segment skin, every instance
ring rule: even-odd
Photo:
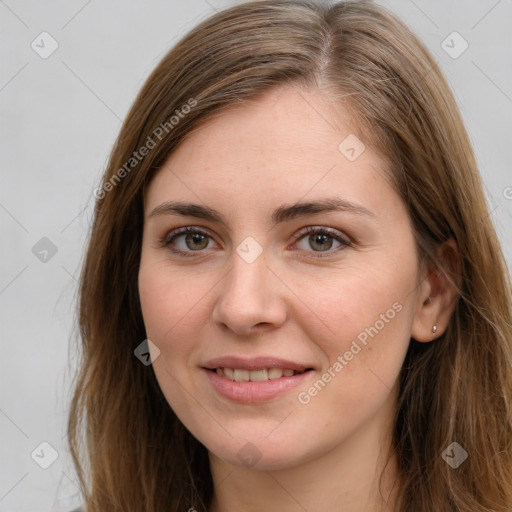
[[[191,134],[170,156],[149,185],[145,199],[145,221],[139,277],[140,296],[147,337],[161,350],[152,365],[166,400],[187,428],[208,448],[215,493],[211,511],[306,511],[337,510],[356,512],[380,510],[379,479],[391,439],[400,371],[411,338],[430,343],[434,323],[439,337],[445,329],[452,311],[453,292],[441,274],[420,271],[411,225],[406,208],[390,184],[384,170],[387,163],[368,148],[352,162],[337,147],[351,132],[348,113],[338,106],[339,118],[334,122],[331,106],[323,95],[287,86],[274,89],[253,103],[235,106]],[[208,359],[227,355],[254,356],[269,355],[301,362],[313,368],[303,385],[267,402],[244,404],[232,402],[215,393],[201,367]],[[269,213],[278,206],[338,196],[369,209],[373,217],[338,211],[317,213],[273,225]],[[298,392],[306,391],[347,351],[360,334],[396,304],[401,308],[361,349],[306,405],[298,400]],[[149,216],[155,207],[168,200],[193,202],[216,209],[226,217],[227,223],[167,214]],[[174,248],[193,253],[192,257],[179,256],[158,242],[172,231],[187,225],[205,230],[211,238],[187,240],[185,233],[174,240]],[[331,237],[324,242],[300,231],[307,226],[330,228],[353,243],[345,247]],[[397,477],[396,460],[392,457],[382,480],[383,495],[392,511],[395,493],[390,490]],[[263,252],[250,264],[235,251],[249,235],[255,239]],[[252,466],[236,456],[244,446],[259,461]]]

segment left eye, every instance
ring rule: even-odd
[[[327,228],[309,227],[300,234],[297,240],[306,239],[310,246],[320,248],[316,250],[312,252],[336,252],[336,250],[330,251],[333,244],[332,239],[336,240],[339,244],[338,248],[351,246],[351,243],[336,231]],[[305,235],[309,235],[307,239]],[[319,255],[315,257],[323,257]]]
[[[197,228],[191,227],[185,227],[171,232],[162,240],[161,247],[169,247],[172,252],[185,256],[194,256],[194,253],[200,252],[208,248],[209,240],[213,238],[207,233]],[[333,243],[333,239],[339,243],[338,248],[351,246],[351,242],[346,239],[336,231],[328,228],[312,227],[308,227],[296,237],[296,243],[305,239],[310,246],[314,248],[313,252],[323,253],[327,252],[331,253],[337,250],[331,250]],[[183,237],[185,247],[178,247],[176,241],[182,237]],[[307,252],[307,249],[301,248]],[[322,257],[322,255],[318,255],[317,257]]]

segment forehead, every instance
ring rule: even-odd
[[[332,116],[332,106],[321,94],[309,93],[289,86],[270,91],[256,100],[230,108],[204,123],[187,137],[169,157],[150,183],[146,196],[147,210],[170,198],[208,202],[216,201],[216,207],[225,208],[236,205],[248,205],[257,199],[261,203],[295,202],[301,198],[311,199],[339,192],[346,200],[360,201],[370,190],[386,186],[385,162],[366,147],[363,140],[356,138],[349,114],[339,107],[336,116]],[[354,146],[357,158],[347,158],[346,146]],[[375,201],[384,201],[382,193]],[[353,157],[354,151],[347,155]]]

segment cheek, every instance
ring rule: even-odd
[[[199,323],[197,317],[201,300],[210,288],[199,279],[195,280],[186,279],[183,272],[177,272],[161,261],[148,262],[142,258],[139,273],[139,293],[143,318],[147,336],[160,350],[159,356],[153,360],[152,366],[161,390],[170,406],[181,417],[186,416],[190,404],[187,397],[197,394],[187,376],[188,363],[193,352]]]
[[[377,323],[377,329],[381,331],[393,324],[400,324],[406,315],[402,313],[407,304],[413,299],[410,283],[414,280],[414,269],[403,267],[400,272],[392,273],[388,265],[383,265],[381,271],[374,265],[370,272],[369,267],[354,267],[331,272],[328,276],[318,279],[302,278],[297,284],[297,296],[309,307],[304,309],[307,319],[302,325],[313,325],[328,339],[338,340],[357,337],[358,334]]]
[[[323,322],[310,312],[309,317],[303,316],[301,321],[302,329],[308,329],[308,325],[315,323],[315,330],[309,332],[309,337],[317,343],[323,364],[316,380],[310,386],[299,389],[296,398],[303,408],[305,425],[309,425],[305,417],[314,418],[319,422],[332,427],[325,427],[334,437],[337,428],[340,432],[349,432],[353,426],[365,422],[385,405],[396,385],[409,343],[413,311],[412,304],[391,288],[386,293],[378,283],[369,285],[367,280],[349,286],[346,282],[345,295],[330,288],[328,295],[337,299],[319,299],[314,302]]]
[[[142,259],[139,274],[139,293],[142,311],[147,337],[157,345],[164,356],[174,356],[168,358],[171,363],[182,354],[186,354],[191,348],[198,334],[198,327],[205,325],[206,318],[198,318],[205,314],[202,305],[212,287],[207,275],[192,277],[182,270],[173,269],[164,262],[147,263]]]
[[[304,310],[299,316],[302,328],[316,342],[322,353],[321,358],[325,367],[337,376],[333,389],[343,389],[342,396],[360,397],[361,385],[368,387],[384,385],[391,388],[399,372],[409,344],[414,314],[414,294],[410,293],[411,283],[416,277],[414,264],[410,261],[394,268],[387,264],[345,269],[338,276],[331,274],[328,280],[313,281],[303,280],[301,293],[313,307]]]

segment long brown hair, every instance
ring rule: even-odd
[[[199,512],[207,511],[214,491],[206,448],[193,438],[174,414],[159,388],[152,367],[143,364],[133,353],[146,337],[138,295],[137,278],[141,249],[144,190],[158,168],[183,139],[207,119],[233,105],[256,99],[271,88],[285,84],[325,92],[334,101],[349,107],[366,142],[388,159],[395,187],[409,211],[421,261],[431,260],[447,273],[435,256],[435,248],[452,236],[459,250],[459,299],[446,331],[432,343],[411,342],[403,368],[393,443],[403,483],[400,489],[399,512],[461,511],[472,512],[512,510],[512,317],[510,278],[489,212],[474,155],[452,93],[430,53],[402,22],[385,9],[367,1],[325,5],[302,1],[262,1],[243,4],[220,12],[200,23],[163,58],[139,93],[123,125],[96,196],[94,221],[80,280],[79,305],[81,360],[69,413],[69,445],[83,490],[87,512],[181,512],[193,507]],[[467,460],[454,470],[440,455],[455,441],[469,454]]]

